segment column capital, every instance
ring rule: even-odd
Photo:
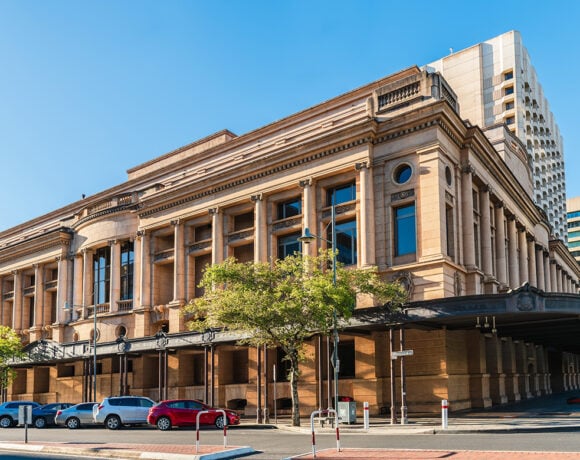
[[[176,226],[180,224],[181,223],[181,219],[174,219],[170,221],[170,224],[174,226]]]
[[[209,208],[208,211],[209,215],[213,216],[218,214],[219,212],[219,208],[217,207],[212,207],[214,208]]]
[[[462,173],[474,175],[475,173],[475,169],[469,162],[465,162],[467,163],[462,164],[461,169]]]
[[[483,184],[480,188],[480,189],[482,192],[486,192],[491,194],[493,191],[493,187],[489,184]]]
[[[146,232],[143,228],[142,230],[137,230],[135,234],[136,236],[136,238],[143,238],[141,237],[145,236]]]
[[[363,162],[359,162],[355,163],[355,170],[359,171],[363,169],[369,169],[369,166],[367,161],[361,161]]]
[[[299,186],[303,188],[308,187],[306,186],[311,186],[313,181],[311,177],[310,178],[304,179],[299,181]]]
[[[496,200],[498,201],[494,201],[494,207],[497,209],[504,208],[504,202],[501,200]]]
[[[116,239],[110,239],[112,240],[108,240],[107,243],[110,246],[116,245],[118,242],[118,240]]]
[[[250,198],[252,202],[262,201],[263,199],[262,193],[258,193],[258,194],[253,195],[252,194]]]

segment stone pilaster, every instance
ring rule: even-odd
[[[494,404],[505,404],[508,400],[506,393],[505,382],[505,375],[503,371],[502,354],[501,341],[495,334],[486,336],[485,345],[486,343],[486,358],[487,370],[490,376],[490,395]]]
[[[224,230],[223,214],[217,207],[209,209],[209,212],[212,217],[212,264],[218,264],[224,260],[224,236],[223,238]]]
[[[315,215],[316,209],[315,211],[314,193],[312,183],[312,179],[308,178],[299,182],[299,184],[303,189],[302,197],[303,207],[302,213],[303,215],[303,224],[304,228],[309,228],[314,233],[316,232],[316,228],[314,228],[316,220]],[[315,257],[317,245],[313,244],[306,245],[302,245],[302,252]]]
[[[513,216],[508,219],[508,230],[509,238],[508,243],[509,265],[509,285],[514,289],[520,286],[518,250],[518,234],[516,221]]]
[[[267,227],[265,206],[262,194],[256,194],[251,197],[251,199],[254,203],[254,262],[258,263],[267,261]]]
[[[375,237],[374,210],[373,177],[368,166],[368,162],[356,163],[356,168],[359,172],[360,194],[359,204],[360,210],[359,214],[360,218],[360,233],[359,233],[361,253],[360,254],[359,267],[366,267],[376,264],[375,255]]]
[[[503,203],[496,203],[494,210],[495,214],[496,237],[495,242],[495,247],[496,269],[497,279],[500,284],[500,290],[504,290],[507,289],[508,282],[507,277],[506,239],[505,224],[505,217],[503,209]]]

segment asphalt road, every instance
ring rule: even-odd
[[[364,447],[369,448],[455,450],[502,451],[580,452],[580,437],[577,431],[538,431],[528,433],[475,433],[453,434],[441,433],[435,434],[387,435],[380,433],[341,434],[341,447],[346,448]],[[111,431],[99,428],[91,429],[71,430],[60,428],[39,429],[28,429],[28,441],[63,442],[80,442],[94,443],[117,442],[141,444],[195,444],[195,429],[175,429],[168,432],[161,432],[152,428],[127,428],[117,431]],[[246,458],[261,460],[277,460],[311,451],[311,437],[310,433],[256,427],[246,428],[242,427],[232,427],[228,432],[228,445],[250,446],[259,452]],[[205,429],[200,432],[200,444],[223,444],[223,432],[213,429]],[[12,428],[0,430],[0,441],[24,441],[24,428]],[[316,436],[317,450],[336,447],[336,439],[334,433],[321,433]],[[57,456],[49,458],[63,458]]]

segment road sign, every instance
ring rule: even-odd
[[[393,351],[391,354],[391,359],[395,359],[399,357],[410,356],[414,354],[414,351],[412,350],[403,350],[399,351]]]

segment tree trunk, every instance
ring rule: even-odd
[[[298,388],[298,375],[299,371],[298,366],[298,358],[297,354],[292,354],[290,357],[291,365],[290,384],[291,388],[292,408],[292,426],[300,427],[300,410]]]

